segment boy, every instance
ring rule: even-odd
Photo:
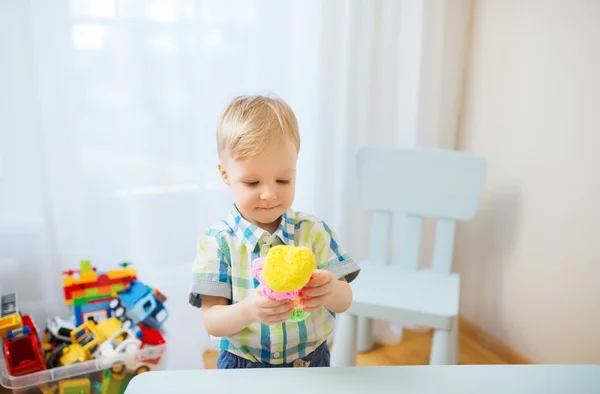
[[[291,211],[295,193],[296,165],[300,144],[297,121],[293,112],[283,100],[261,96],[243,96],[231,101],[221,116],[217,129],[218,169],[223,180],[233,191],[234,203],[228,218],[217,223],[204,233],[199,242],[190,294],[190,304],[201,308],[203,322],[213,342],[221,349],[217,362],[218,368],[240,368],[310,366],[329,366],[329,351],[326,340],[334,328],[335,314],[345,312],[352,302],[352,292],[349,284],[358,274],[359,268],[340,245],[334,233],[325,222],[307,214]],[[258,283],[252,278],[251,263],[255,258],[265,256],[271,247],[283,244],[309,247],[316,256],[319,273],[308,285],[304,295],[310,297],[303,302],[303,309],[311,314],[305,321],[295,323],[286,322],[293,310],[290,301],[271,301],[256,290]]]

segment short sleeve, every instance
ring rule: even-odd
[[[196,307],[201,307],[202,296],[206,295],[222,297],[231,300],[232,297],[230,256],[228,244],[221,231],[214,233],[210,231],[201,237],[198,243],[197,253],[192,270],[192,281],[189,294],[189,300],[190,304]]]
[[[347,282],[351,282],[358,276],[360,269],[357,263],[350,257],[348,253],[342,245],[334,231],[323,221],[313,222],[310,231],[310,236],[313,252],[316,258],[318,268],[331,271],[338,279],[345,278]]]

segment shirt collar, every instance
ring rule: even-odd
[[[234,203],[228,217],[227,222],[234,232],[249,250],[254,250],[261,237],[265,235],[269,235],[268,232],[249,222],[241,216],[241,214]],[[289,210],[282,215],[280,224],[274,235],[276,235],[281,240],[283,244],[290,245],[294,245],[294,233],[295,227],[293,211]]]

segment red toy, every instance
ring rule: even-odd
[[[164,345],[166,342],[160,330],[155,329],[144,325],[145,324],[139,324],[139,328],[141,332],[142,349],[150,347],[151,348],[155,346]],[[164,349],[161,347],[156,357],[152,357],[154,352],[150,352],[145,358],[144,356],[144,361],[151,364],[158,365],[162,357]]]
[[[4,344],[5,359],[9,373],[14,376],[19,376],[47,369],[41,343],[39,342],[37,329],[33,321],[29,315],[22,315],[23,327],[8,332]]]
[[[139,324],[139,328],[141,332],[141,340],[143,345],[142,347],[147,345],[152,346],[161,345],[166,343],[162,334],[159,330],[145,326],[144,324]]]

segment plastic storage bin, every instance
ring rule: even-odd
[[[96,359],[71,365],[49,369],[21,376],[10,376],[3,356],[0,362],[0,382],[3,387],[14,393],[73,394],[118,394],[123,393],[129,382],[137,372],[129,366],[135,366],[139,373],[160,368],[160,360],[166,345],[158,345],[142,349],[135,355],[123,360],[125,365],[112,366],[101,359]]]
[[[112,351],[121,348],[112,346],[121,344],[122,336],[118,335],[109,348],[102,348],[102,344],[109,344],[106,340],[94,349],[106,349],[107,358],[99,356],[93,359],[16,376],[11,375],[4,344],[9,340],[1,337],[14,338],[25,331],[23,337],[33,342],[32,329],[40,343],[44,342],[48,320],[55,317],[68,318],[73,316],[73,307],[65,305],[64,299],[22,304],[18,302],[18,321],[8,320],[2,320],[2,316],[6,317],[6,307],[0,313],[0,330],[7,331],[0,335],[0,387],[0,393],[14,393],[99,394],[122,394],[130,381],[135,375],[152,370],[163,369],[164,360],[168,339],[163,330],[149,328],[134,321],[134,326],[140,328],[142,347],[134,346],[128,352]],[[0,288],[0,296],[7,294]],[[95,327],[99,329],[103,319]],[[37,354],[35,359],[39,364],[39,358]],[[13,360],[12,367],[17,362]],[[103,336],[110,337],[102,332]],[[30,345],[29,349],[36,348]],[[14,329],[19,324],[20,328]],[[29,358],[33,352],[29,352]]]

